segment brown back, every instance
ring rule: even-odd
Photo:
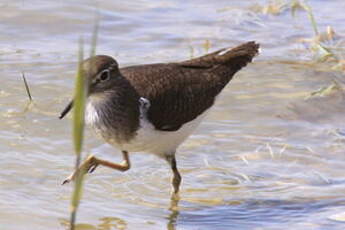
[[[151,105],[148,111],[148,118],[157,130],[172,131],[178,130],[184,124],[194,119],[213,105],[215,98],[232,78],[234,74],[249,63],[258,52],[259,45],[254,42],[248,42],[228,51],[223,49],[201,57],[177,63],[155,64],[133,66],[120,69],[121,74],[128,79],[140,96],[146,98],[150,101]]]

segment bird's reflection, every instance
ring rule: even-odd
[[[80,223],[76,224],[75,229],[80,230],[106,230],[119,229],[123,230],[127,229],[127,222],[124,220],[120,218],[116,217],[104,217],[99,219],[100,223],[96,224],[92,224]],[[169,215],[167,218],[168,222],[167,223],[167,230],[174,230],[176,229],[177,221],[179,214],[179,209],[178,204],[179,206],[180,197],[177,195],[173,195],[171,198],[169,209],[171,213]],[[70,229],[69,220],[65,218],[61,218],[60,220],[59,218],[60,225],[67,229],[65,230]]]
[[[167,230],[174,230],[176,229],[177,221],[179,214],[179,210],[178,206],[180,199],[181,198],[177,195],[172,195],[169,209],[171,212],[169,216],[168,217]]]
[[[109,230],[118,229],[123,230],[127,229],[127,224],[123,219],[115,217],[104,217],[99,219],[100,221],[100,223],[96,225],[89,224],[83,223],[79,223],[75,225],[75,229],[78,230]],[[70,227],[69,220],[67,219],[60,219],[60,224],[65,227],[66,230],[71,228]]]

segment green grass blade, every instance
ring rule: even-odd
[[[97,17],[94,25],[92,36],[91,46],[90,53],[90,57],[92,57],[96,55],[96,50],[98,37],[99,25],[100,18],[99,13],[98,13],[96,17]]]
[[[86,81],[87,78],[84,75],[82,64],[84,57],[83,41],[84,40],[80,39],[79,46],[79,55],[77,76],[75,86],[74,104],[73,123],[73,134],[74,146],[76,155],[76,159],[75,170],[78,170],[81,160],[81,155],[83,142],[84,130],[84,123],[85,108],[87,93],[87,87],[88,83]],[[70,230],[74,230],[75,228],[76,217],[78,208],[82,194],[83,178],[86,172],[82,171],[78,171],[75,181],[71,204]],[[90,52],[90,58],[96,54],[97,39],[99,27],[99,16],[98,14],[94,27],[92,37]]]
[[[87,92],[86,82],[82,66],[84,50],[83,49],[83,41],[84,40],[80,39],[79,46],[79,53],[78,68],[75,86],[74,104],[73,119],[73,135],[74,145],[76,156],[76,160],[75,169],[77,170],[80,164],[83,140],[84,130],[84,121],[85,107]],[[84,172],[78,171],[75,181],[71,204],[71,208],[70,229],[73,230],[75,229],[75,224],[78,206],[79,206],[82,190],[83,178]]]
[[[319,33],[317,25],[315,18],[313,14],[312,8],[305,2],[302,5],[302,6],[307,12],[309,18],[311,22],[314,32],[316,36],[320,34]]]
[[[78,65],[78,69],[75,86],[74,103],[73,126],[73,133],[75,152],[78,155],[80,155],[82,148],[83,137],[84,127],[84,115],[86,96],[86,84],[84,75],[82,67],[83,57],[83,40],[80,40],[79,57]]]

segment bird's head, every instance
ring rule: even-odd
[[[82,65],[83,71],[83,75],[86,79],[87,91],[87,96],[97,95],[101,96],[106,92],[112,89],[115,84],[116,84],[117,80],[121,75],[116,60],[109,56],[103,55],[98,55],[87,59],[83,61]],[[73,106],[73,99],[66,107],[62,112],[59,118],[61,119],[70,111]]]

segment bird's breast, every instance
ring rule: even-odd
[[[106,142],[118,143],[119,144],[123,142],[124,141],[122,137],[121,136],[121,130],[116,128],[117,126],[112,124],[113,122],[106,117],[112,116],[110,115],[105,113],[104,109],[102,109],[100,105],[91,101],[89,101],[86,106],[86,111],[85,118],[86,124],[92,127],[98,136],[102,137]]]

